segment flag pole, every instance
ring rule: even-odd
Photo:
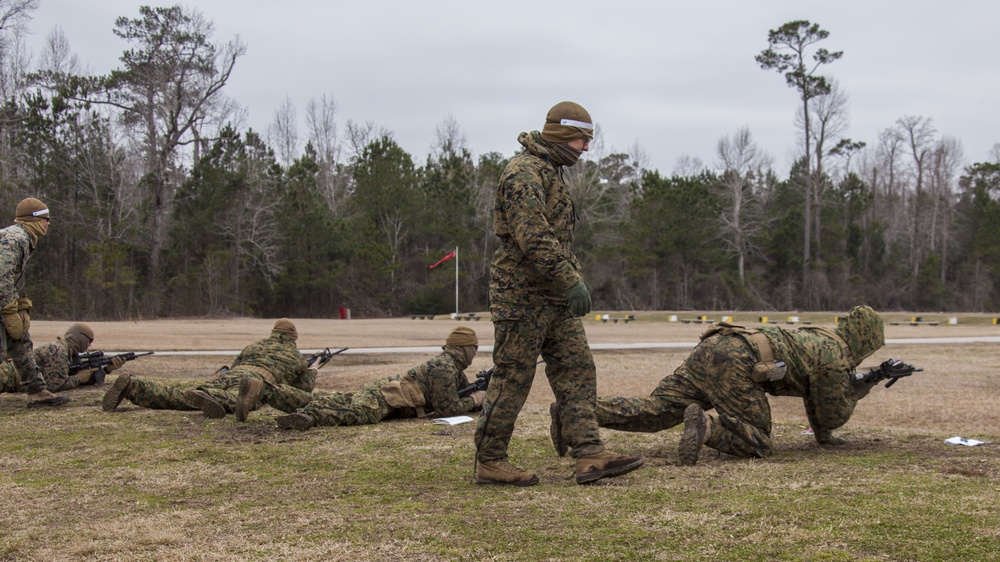
[[[456,246],[454,251],[455,255],[455,314],[458,315],[459,311],[459,260],[458,247]]]

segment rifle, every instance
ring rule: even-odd
[[[137,357],[155,354],[153,351],[143,352],[129,352],[111,356],[105,356],[103,351],[96,350],[94,351],[79,354],[79,362],[69,366],[69,374],[72,375],[81,371],[98,370],[103,370],[103,367],[112,364],[117,357],[122,357],[127,361],[135,360]]]
[[[312,367],[315,362],[320,361],[316,367],[317,371],[327,364],[332,358],[332,357],[349,349],[350,348],[345,347],[332,352],[331,352],[330,348],[326,348],[322,351],[311,356],[307,361],[307,367]]]
[[[876,384],[888,378],[885,388],[889,388],[902,377],[910,376],[915,372],[923,371],[923,368],[917,368],[900,360],[895,360],[890,358],[876,368],[870,368],[869,372],[865,373],[852,373],[852,382],[854,385],[865,384]]]
[[[104,350],[94,350],[87,352],[79,353],[78,357],[80,361],[84,361],[94,359],[102,358],[104,355]]]
[[[487,389],[492,376],[495,371],[496,367],[495,365],[491,367],[483,370],[476,374],[476,379],[474,382],[458,391],[459,398],[463,398],[468,396],[477,391],[482,391]]]
[[[486,390],[495,371],[496,367],[495,365],[491,367],[483,370],[476,374],[476,379],[474,382],[458,391],[459,398],[463,398],[477,391]],[[536,362],[536,366],[544,362],[542,361]]]

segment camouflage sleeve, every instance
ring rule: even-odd
[[[19,297],[16,287],[18,266],[24,258],[24,249],[13,240],[8,237],[4,237],[0,242],[0,307]]]
[[[69,372],[70,361],[67,349],[55,343],[50,343],[37,347],[34,351],[36,362],[46,381],[47,386],[51,392],[60,392],[80,386],[78,377],[70,377]]]
[[[242,364],[247,356],[251,355],[251,353],[256,346],[256,343],[246,346],[235,358],[230,366],[230,370]]]
[[[546,203],[544,199],[542,177],[533,167],[525,165],[513,170],[502,179],[498,188],[500,192],[499,200],[512,238],[521,251],[539,274],[550,280],[556,289],[565,291],[578,282],[582,277],[571,264],[571,257],[557,237],[546,217]]]
[[[471,397],[459,398],[458,393],[461,378],[465,378],[464,373],[456,368],[454,364],[449,361],[441,361],[432,363],[427,373],[427,378],[429,386],[429,394],[426,398],[430,406],[438,415],[447,417],[467,412],[474,408],[474,402]]]
[[[295,379],[295,382],[291,385],[306,392],[312,392],[315,387],[316,377],[316,371],[308,368],[303,368]]]
[[[9,357],[0,363],[0,393],[17,393],[21,391],[20,376],[14,365],[13,361]]]
[[[810,377],[810,390],[803,398],[806,412],[814,431],[836,429],[845,424],[850,418],[856,405],[857,401],[853,399],[848,369],[832,367],[819,370]]]

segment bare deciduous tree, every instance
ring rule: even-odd
[[[439,159],[444,156],[451,154],[455,154],[468,149],[468,140],[466,135],[453,115],[449,115],[435,127],[435,134],[434,139],[430,148],[430,157],[433,159]]]
[[[68,40],[61,27],[57,26],[46,36],[46,41],[40,54],[38,67],[40,71],[71,75],[80,74],[80,67],[78,58],[72,51]]]
[[[290,98],[287,95],[278,108],[274,112],[272,123],[267,127],[266,136],[269,144],[274,147],[279,161],[287,169],[299,155],[299,140],[297,126],[297,112]]]
[[[960,142],[952,137],[945,137],[938,142],[930,156],[929,190],[932,196],[932,206],[930,222],[930,251],[939,253],[941,257],[940,275],[939,279],[943,286],[947,280],[949,249],[951,238],[951,229],[955,203],[955,189],[965,156]]]
[[[913,189],[911,222],[910,255],[912,275],[914,280],[918,277],[922,261],[925,256],[925,247],[929,246],[929,239],[923,222],[925,218],[923,213],[924,197],[924,184],[928,158],[933,149],[935,131],[930,118],[913,116],[905,116],[897,120],[896,126],[912,159],[910,173],[913,180]]]
[[[771,159],[754,141],[748,127],[742,127],[731,136],[725,136],[718,141],[716,151],[721,177],[714,189],[723,204],[723,210],[719,218],[721,226],[720,237],[729,252],[736,256],[740,283],[745,286],[745,263],[748,256],[754,252],[754,237],[763,225],[764,221],[760,214],[760,206],[752,185],[754,178],[765,175],[765,170],[771,166]]]
[[[387,128],[381,127],[377,127],[374,122],[368,121],[363,124],[359,124],[349,119],[345,127],[348,145],[351,147],[351,159],[357,159],[363,154],[364,150],[369,144],[377,139],[384,137],[392,138],[394,136]]]
[[[707,167],[700,158],[694,157],[687,155],[683,155],[678,157],[671,171],[672,176],[685,177],[691,177],[699,175],[707,169]]]
[[[828,146],[837,144],[849,126],[848,105],[848,97],[835,80],[831,79],[828,84],[829,90],[826,94],[816,96],[815,101],[811,108],[813,124],[810,128],[814,147],[813,154],[815,165],[812,175],[813,196],[812,211],[813,238],[815,243],[813,250],[814,259],[819,260],[822,254],[821,219],[825,191],[830,184],[825,176],[825,158],[828,153]],[[796,116],[796,122],[803,131],[807,130],[806,123],[801,114]]]
[[[338,136],[336,117],[337,105],[333,98],[324,94],[318,102],[311,98],[306,107],[306,120],[309,141],[314,147],[318,158],[319,172],[317,180],[327,202],[334,214],[337,215],[349,190],[349,175],[339,169],[342,149]]]
[[[329,99],[325,93],[318,102],[311,98],[306,107],[306,120],[309,141],[313,144],[321,164],[336,164],[339,160],[339,146],[336,119],[337,105],[331,95]]]

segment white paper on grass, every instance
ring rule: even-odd
[[[453,416],[455,417],[438,418],[433,420],[433,424],[438,425],[457,425],[473,421],[473,418],[468,416]]]
[[[956,445],[975,446],[990,443],[989,441],[980,441],[973,439],[969,439],[958,436],[955,436],[945,440],[945,443]]]

